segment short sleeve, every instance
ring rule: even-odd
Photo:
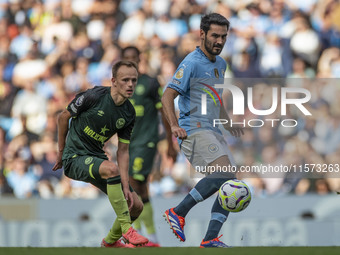
[[[87,91],[79,93],[75,97],[70,103],[67,107],[67,109],[70,113],[72,117],[76,117],[76,116],[90,108],[96,101],[96,99],[93,95],[90,90],[87,90]]]
[[[169,82],[167,87],[176,90],[179,94],[183,95],[184,94],[189,90],[190,86],[190,78],[193,77],[193,71],[192,73],[194,63],[184,60],[178,67],[175,73],[170,82]]]
[[[135,117],[128,125],[117,132],[118,136],[118,140],[123,143],[129,144],[130,142],[131,135],[134,125],[135,121]]]

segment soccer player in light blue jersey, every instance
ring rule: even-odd
[[[178,67],[162,98],[163,108],[171,128],[172,133],[178,138],[181,149],[194,168],[211,166],[215,168],[234,165],[233,159],[226,142],[219,129],[212,126],[212,119],[229,119],[221,100],[222,89],[215,89],[213,85],[223,83],[224,72],[226,68],[226,61],[219,56],[225,44],[230,24],[226,18],[216,12],[202,16],[200,30],[201,44],[194,51],[187,55]],[[211,172],[197,183],[197,184],[177,206],[166,210],[164,215],[174,233],[181,241],[185,241],[184,227],[185,223],[185,217],[192,207],[214,194],[225,181],[236,178],[232,172]],[[206,234],[199,247],[229,247],[219,240],[218,234],[223,224],[227,219],[229,212],[223,209],[216,198],[211,211],[211,217]],[[232,135],[238,137],[243,134],[243,129],[223,125]],[[179,105],[180,115],[178,121],[174,109],[174,99],[179,95]],[[202,94],[209,94],[205,98],[206,106],[203,106]]]

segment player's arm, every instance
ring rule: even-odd
[[[244,132],[242,128],[238,127],[231,127],[230,124],[230,118],[228,114],[222,105],[220,108],[220,119],[224,119],[228,120],[227,124],[225,124],[223,125],[225,129],[229,131],[231,135],[236,136],[234,137],[239,137],[244,134]]]
[[[121,178],[121,182],[123,191],[125,198],[128,202],[129,206],[129,208],[132,208],[133,204],[132,193],[130,192],[129,185],[129,176],[128,172],[129,168],[129,143],[124,143],[126,142],[119,141],[118,143],[117,156],[117,162]]]
[[[163,94],[163,91],[157,79],[154,79],[152,84],[153,88],[152,93],[152,97],[154,100],[156,110],[157,109],[160,111],[161,115],[162,122],[165,129],[167,142],[168,144],[168,148],[167,153],[168,157],[172,158],[175,163],[177,156],[177,152],[174,146],[173,142],[171,129],[163,110],[163,106],[161,102],[161,98]]]
[[[172,158],[175,163],[177,156],[177,152],[174,146],[172,138],[172,133],[171,128],[167,120],[164,112],[163,107],[159,109],[161,113],[161,116],[162,120],[166,133],[166,137],[168,144],[168,153],[167,151],[168,156]]]
[[[68,130],[69,121],[71,117],[75,117],[81,113],[81,112],[85,111],[91,107],[96,101],[99,96],[95,97],[95,93],[92,93],[92,90],[88,90],[80,93],[75,96],[75,97],[70,103],[58,116],[58,121],[57,125],[58,127],[58,151],[56,163],[52,169],[54,171],[62,167],[62,155],[65,147]]]
[[[180,93],[171,88],[166,88],[166,89],[162,97],[162,100],[163,110],[167,120],[170,126],[171,131],[174,136],[177,137],[181,139],[185,139],[187,137],[187,133],[184,129],[179,127],[178,121],[175,113],[174,100],[179,94]]]
[[[69,119],[71,118],[71,114],[68,110],[64,109],[58,116],[58,122],[57,120],[58,131],[58,146],[57,159],[55,164],[52,169],[54,172],[62,167],[62,156],[64,149],[66,141],[66,137],[68,132],[68,127]]]
[[[188,136],[185,130],[179,126],[175,111],[174,103],[174,99],[179,95],[183,95],[189,91],[190,87],[190,78],[195,77],[193,72],[194,68],[194,62],[185,59],[178,67],[172,79],[168,84],[166,89],[162,97],[162,102],[164,113],[169,124],[171,129],[172,134],[176,137],[184,140]]]

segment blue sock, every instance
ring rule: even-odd
[[[212,207],[211,214],[211,220],[210,220],[206,235],[203,240],[204,241],[215,239],[218,235],[225,221],[226,221],[229,214],[229,211],[223,209],[220,205],[217,198],[216,199]]]
[[[186,197],[182,200],[180,204],[174,208],[174,212],[179,215],[183,217],[185,217],[191,208],[197,204],[199,202],[203,201],[203,199],[201,195],[196,189],[197,188],[193,188]]]
[[[220,186],[226,181],[235,178],[233,174],[216,172],[209,175],[199,181],[196,185],[189,193],[181,202],[178,206],[174,208],[174,212],[183,217],[185,217],[192,207],[196,205],[197,203],[202,201],[209,197],[219,190]]]
[[[235,178],[233,174],[228,173],[224,173],[216,172],[209,175],[202,179],[197,183],[195,187],[198,192],[200,193],[204,200],[212,195],[217,191],[218,191],[221,185],[228,180],[233,179]]]

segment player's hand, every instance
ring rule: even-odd
[[[244,135],[244,132],[242,128],[240,127],[232,127],[225,125],[224,124],[224,128],[229,131],[232,136],[239,137],[242,135]]]
[[[132,193],[129,188],[123,188],[123,192],[126,200],[128,204],[129,212],[132,208],[134,203]]]
[[[58,151],[57,158],[56,162],[52,169],[54,171],[55,171],[62,168],[63,164],[62,166],[62,154],[63,153],[59,152]]]
[[[184,139],[188,138],[187,137],[187,134],[185,130],[184,129],[179,127],[180,126],[172,126],[171,129],[172,134],[177,138]]]

